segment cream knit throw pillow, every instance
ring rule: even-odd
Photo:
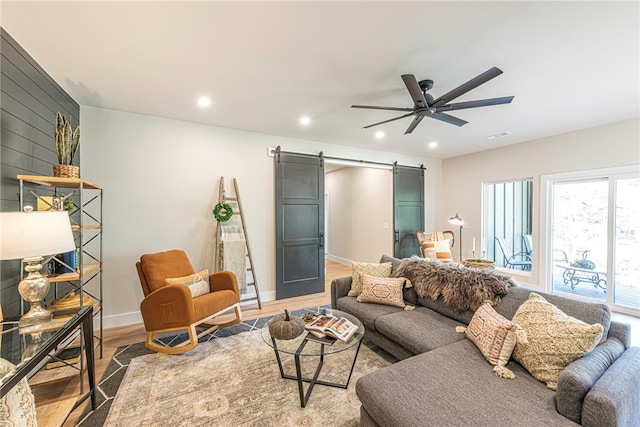
[[[547,301],[541,296],[532,292],[528,300],[519,307],[512,320],[519,325],[526,331],[528,343],[517,343],[513,352],[513,358],[521,364],[535,378],[546,383],[548,388],[556,390],[558,377],[563,369],[570,363],[592,350],[599,342],[603,333],[603,326],[599,324],[589,325],[584,322],[567,315],[555,306]]]
[[[348,292],[348,296],[356,297],[359,296],[362,291],[362,284],[360,280],[360,273],[371,276],[378,277],[390,277],[392,266],[391,262],[383,263],[375,263],[353,262],[352,265],[352,282],[350,291]]]

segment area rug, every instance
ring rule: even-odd
[[[110,426],[133,425],[147,426],[204,425],[210,426],[331,425],[358,426],[360,404],[355,394],[355,383],[360,376],[393,363],[395,359],[372,344],[363,343],[348,390],[316,385],[306,408],[300,408],[299,396],[296,381],[281,379],[273,350],[260,337],[260,328],[272,317],[265,317],[226,328],[202,339],[199,347],[183,355],[171,356],[151,353],[140,343],[118,349],[98,386],[98,409],[81,418],[80,426]],[[326,356],[321,378],[328,381],[345,382],[355,348],[338,356]],[[286,355],[282,358],[286,373],[294,374],[293,356]],[[314,368],[318,358],[303,358],[303,368]],[[308,311],[317,312],[327,307],[318,307],[294,312],[299,316]]]

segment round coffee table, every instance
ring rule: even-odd
[[[306,331],[299,336],[291,340],[281,340],[273,338],[269,331],[269,325],[273,319],[266,323],[262,329],[262,339],[274,350],[282,379],[297,380],[301,406],[305,408],[315,384],[347,389],[350,381],[365,330],[364,325],[355,317],[342,311],[331,309],[326,309],[325,315],[345,318],[357,326],[359,330],[346,342],[337,339],[331,345],[305,338],[310,333]],[[356,348],[355,353],[347,379],[344,384],[317,380],[323,365],[325,355],[336,355],[344,358],[345,350]],[[307,378],[302,375],[301,360],[302,356],[311,356],[320,357],[313,378]],[[296,375],[289,375],[284,372],[281,360],[281,353],[294,355],[296,370]],[[303,383],[310,383],[305,395]]]

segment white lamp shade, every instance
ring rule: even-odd
[[[458,225],[462,226],[464,224],[464,220],[461,218],[460,218],[458,213],[456,213],[455,216],[449,218],[448,222],[454,225]]]
[[[63,211],[56,212],[47,211],[45,212],[0,212],[0,260],[20,259],[64,253],[76,249],[68,213]]]

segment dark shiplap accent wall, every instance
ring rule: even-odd
[[[1,73],[0,88],[1,131],[0,138],[0,211],[19,211],[19,202],[18,198],[19,186],[16,176],[20,174],[52,176],[52,164],[57,163],[54,136],[55,113],[59,111],[72,121],[74,128],[79,122],[79,106],[46,72],[4,29],[0,28],[1,43],[0,48],[1,57],[0,68]],[[17,290],[17,284],[20,278],[20,261],[0,261],[0,302],[5,317],[20,315],[20,297]],[[25,190],[25,204],[34,204],[36,199]],[[80,158],[79,152],[74,160],[74,164],[79,166]],[[43,187],[29,187],[38,190],[38,194],[43,194]]]

